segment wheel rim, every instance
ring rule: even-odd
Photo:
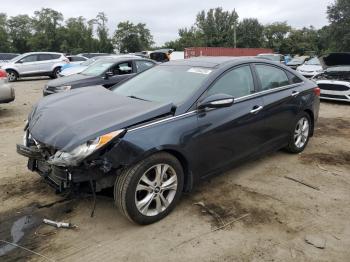
[[[304,117],[300,119],[297,124],[294,133],[294,142],[296,147],[298,148],[302,148],[306,143],[308,138],[309,132],[309,122],[307,118],[305,117]]]
[[[16,76],[14,72],[9,72],[8,75],[8,80],[10,81],[14,81],[16,78]]]
[[[178,184],[177,175],[174,169],[170,165],[166,164],[157,164],[148,169],[142,176],[139,181],[136,188],[135,197],[135,203],[137,208],[139,212],[146,216],[155,216],[166,210],[172,202],[176,194]]]

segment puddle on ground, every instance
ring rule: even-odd
[[[0,261],[27,261],[32,254],[15,246],[15,245],[19,245],[29,249],[34,250],[38,248],[42,242],[48,242],[50,236],[56,233],[58,229],[43,224],[42,219],[46,218],[58,221],[69,220],[69,216],[73,209],[74,201],[66,201],[62,203],[62,199],[52,204],[42,206],[36,203],[34,203],[28,207],[20,210],[14,210],[0,214]]]

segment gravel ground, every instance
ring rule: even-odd
[[[47,79],[33,79],[14,83],[16,92],[16,102],[0,106],[0,261],[7,261],[108,261],[348,261],[350,256],[350,205],[350,104],[330,102],[322,102],[319,121],[316,131],[307,148],[302,154],[292,155],[282,151],[267,155],[255,161],[243,164],[222,175],[204,182],[191,193],[184,196],[175,211],[165,219],[155,224],[147,226],[139,226],[132,224],[119,214],[113,206],[113,201],[109,192],[98,195],[95,217],[90,217],[92,202],[88,196],[72,201],[64,201],[34,173],[26,170],[26,159],[16,154],[14,146],[22,140],[24,122],[31,107],[41,96],[41,91]],[[75,229],[56,229],[41,223],[43,217],[71,222],[79,226]],[[16,242],[16,243],[37,253],[33,254],[2,241]],[[315,187],[315,189],[285,178],[286,176],[302,181]]]

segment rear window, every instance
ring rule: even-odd
[[[261,84],[262,91],[263,91],[280,87],[285,86],[289,84],[289,80],[284,70],[278,68],[273,66],[259,64],[254,67],[256,67],[256,71]]]

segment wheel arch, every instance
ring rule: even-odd
[[[311,122],[311,131],[310,136],[313,136],[314,132],[314,112],[313,114],[312,110],[308,109],[305,109],[304,112],[308,114],[310,116]]]
[[[12,68],[8,68],[4,70],[8,73],[10,71],[14,71],[17,75],[18,77],[19,75],[19,74],[17,70]]]

